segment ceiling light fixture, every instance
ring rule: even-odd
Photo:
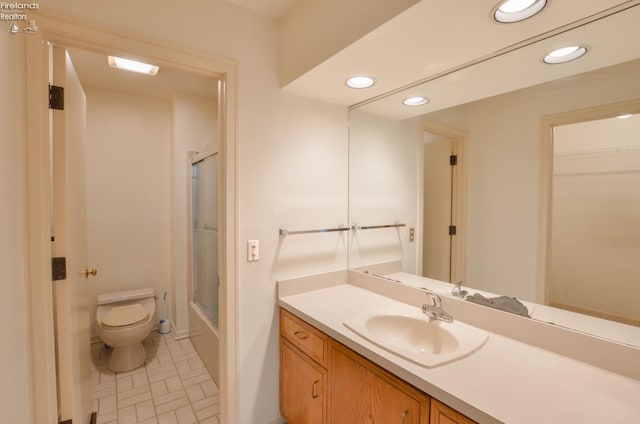
[[[428,103],[429,99],[425,97],[421,96],[416,96],[414,97],[410,97],[403,100],[403,104],[407,106],[420,106]]]
[[[557,49],[547,54],[543,59],[544,63],[549,64],[559,64],[568,62],[579,58],[588,52],[586,46],[568,46],[561,48]]]
[[[136,61],[113,56],[109,56],[108,59],[109,66],[114,68],[121,69],[144,74],[152,75],[156,75],[160,67]]]
[[[375,84],[375,80],[373,78],[365,76],[355,76],[347,79],[346,84],[349,88],[360,89],[369,88]]]
[[[494,9],[493,16],[496,21],[502,23],[511,23],[521,21],[531,17],[538,13],[546,6],[547,2],[546,0],[504,0],[497,5]]]
[[[619,115],[615,118],[622,119],[627,119],[632,117],[633,115],[630,113],[627,113]]]

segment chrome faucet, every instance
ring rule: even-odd
[[[468,292],[466,290],[462,290],[461,286],[463,282],[457,282],[452,289],[452,295],[463,299],[465,298]]]
[[[422,312],[430,318],[444,321],[449,323],[453,322],[453,317],[442,309],[441,299],[440,296],[434,293],[430,292],[426,292],[425,295],[430,296],[431,304],[422,304]]]

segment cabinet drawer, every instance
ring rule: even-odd
[[[296,346],[303,352],[326,368],[327,354],[327,336],[322,333],[310,325],[291,314],[283,309],[281,309],[280,318],[280,331],[282,336]]]

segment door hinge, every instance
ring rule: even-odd
[[[457,155],[450,155],[450,165],[453,166],[457,165]]]
[[[52,281],[57,281],[66,279],[66,257],[52,257]]]
[[[59,86],[49,85],[49,109],[60,110],[64,110],[64,88]]]
[[[457,227],[454,225],[450,225],[449,228],[449,235],[456,235],[457,231]]]

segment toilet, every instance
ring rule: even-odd
[[[101,294],[97,296],[96,325],[96,331],[98,335],[105,344],[113,348],[112,352],[107,364],[109,369],[115,372],[121,372],[133,370],[146,362],[146,351],[142,343],[145,338],[149,335],[156,320],[156,302],[154,289],[149,288]]]

